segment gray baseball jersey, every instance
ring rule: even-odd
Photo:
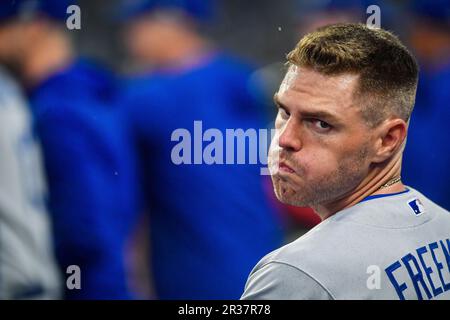
[[[415,190],[408,186],[406,191],[394,194],[372,196],[353,206],[337,213],[324,221],[295,241],[269,254],[260,261],[251,272],[241,299],[450,299],[450,213],[437,205]]]
[[[0,299],[31,299],[40,298],[47,299],[60,297],[60,280],[52,252],[49,218],[44,205],[45,187],[43,176],[39,146],[33,137],[31,130],[31,122],[26,104],[19,89],[11,78],[6,74],[4,70],[0,69]]]

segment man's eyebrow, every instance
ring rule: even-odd
[[[276,91],[273,96],[273,101],[276,106],[280,105],[279,104],[278,99]]]
[[[277,108],[281,108],[280,107],[286,110],[287,110],[286,106],[281,103],[278,98],[277,93],[278,92],[276,92],[273,97],[273,99],[274,103]]]
[[[335,124],[339,124],[341,123],[340,119],[331,113],[324,111],[304,111],[299,113],[304,117],[302,118],[315,118],[331,122]]]
[[[326,120],[332,122],[336,124],[340,124],[341,122],[340,118],[335,115],[332,113],[325,111],[321,110],[313,111],[306,111],[304,110],[299,112],[303,118],[317,118],[321,120]],[[288,109],[285,105],[280,102],[278,98],[277,93],[275,93],[273,97],[274,102],[277,107],[277,108],[281,108],[287,111],[288,111]]]

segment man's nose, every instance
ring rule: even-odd
[[[300,128],[299,124],[291,118],[287,122],[281,133],[279,137],[279,146],[283,149],[289,150],[294,152],[300,150],[302,146]]]

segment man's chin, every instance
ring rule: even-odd
[[[308,201],[304,201],[304,199],[299,198],[299,196],[293,189],[282,186],[279,185],[274,188],[274,191],[277,198],[281,203],[288,205],[299,207],[307,207],[311,205]]]

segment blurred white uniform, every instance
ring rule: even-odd
[[[4,69],[0,68],[0,299],[49,299],[60,298],[60,278],[53,255],[49,217],[44,205],[45,189],[42,164],[39,146],[32,135],[30,115],[20,90],[13,80],[7,74]]]

